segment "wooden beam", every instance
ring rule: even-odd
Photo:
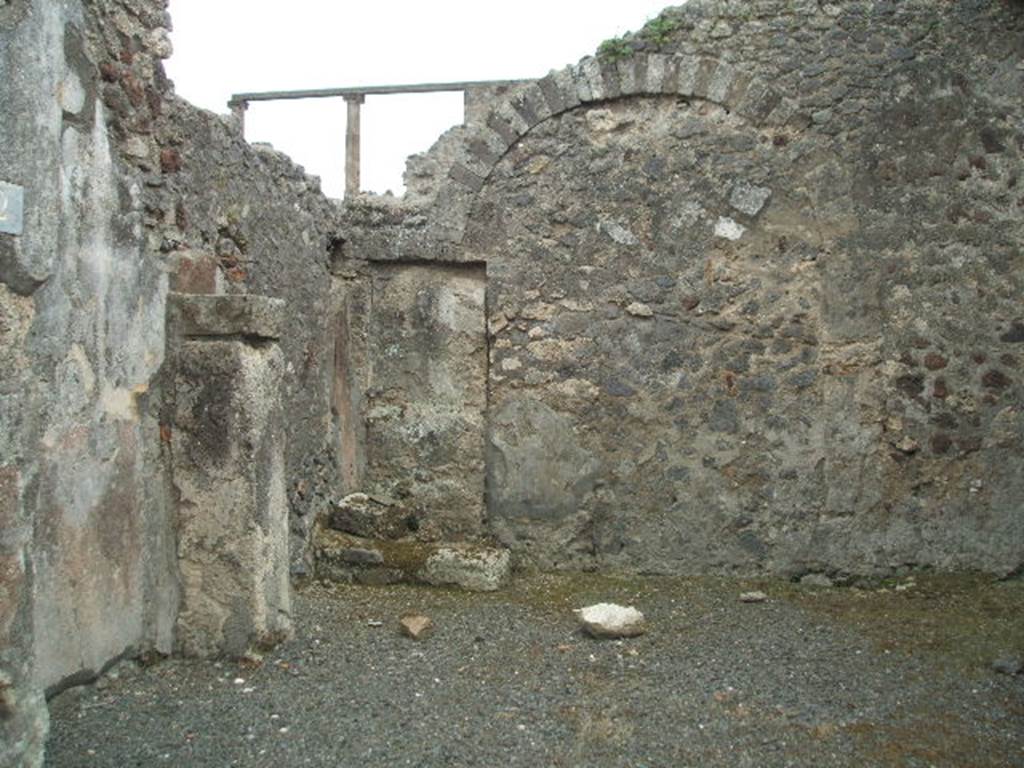
[[[415,93],[454,92],[480,87],[513,86],[524,83],[533,82],[533,80],[497,80],[493,81],[469,81],[465,82],[370,86],[270,92],[261,92],[234,94],[229,101],[229,105],[240,102],[302,99]]]
[[[245,134],[245,113],[248,107],[248,103],[243,100],[238,100],[232,99],[228,105],[237,122],[242,137],[244,138]]]
[[[357,195],[360,190],[360,115],[361,105],[365,100],[364,94],[350,94],[344,96],[347,107],[346,141],[345,178],[345,197],[351,197]]]

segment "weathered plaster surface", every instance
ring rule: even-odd
[[[25,188],[24,228],[20,234],[0,235],[0,301],[3,305],[4,369],[0,374],[2,465],[12,491],[14,590],[19,607],[11,636],[0,637],[0,653],[13,659],[14,723],[36,720],[3,744],[19,744],[28,765],[39,759],[45,716],[25,714],[42,703],[38,691],[94,675],[113,659],[146,643],[165,648],[174,588],[159,587],[169,537],[158,535],[166,509],[158,490],[154,421],[146,418],[145,395],[163,357],[162,308],[167,279],[157,264],[144,258],[139,235],[139,186],[123,173],[113,151],[107,112],[98,97],[98,79],[89,54],[87,10],[79,3],[14,3],[0,7],[0,113],[19,117],[0,121],[0,178]]]
[[[484,320],[484,270],[472,267],[382,266],[373,269],[370,277],[373,295],[368,350],[368,385],[365,405],[367,462],[365,487],[401,499],[405,505],[418,511],[420,537],[427,540],[475,538],[482,535],[484,492],[483,430],[486,401],[486,349]]]

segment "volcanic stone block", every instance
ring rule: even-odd
[[[171,441],[173,481],[178,494],[178,552],[183,602],[177,625],[177,643],[184,654],[198,656],[241,655],[252,647],[270,645],[290,633],[290,599],[288,575],[288,512],[284,473],[284,432],[279,391],[284,367],[281,353],[275,344],[251,345],[237,339],[263,333],[266,317],[259,313],[248,316],[253,325],[244,322],[233,297],[212,297],[226,299],[220,307],[215,301],[204,307],[204,317],[231,317],[230,339],[206,338],[181,342],[176,355],[172,436]],[[273,306],[263,302],[249,302],[249,306]]]
[[[334,530],[366,538],[396,539],[409,534],[417,524],[415,516],[405,508],[380,497],[373,497],[360,493],[351,494],[335,504],[328,514],[327,523]]]
[[[315,536],[314,552],[317,578],[336,581],[366,584],[385,584],[402,582],[423,583],[441,586],[455,586],[471,591],[495,591],[507,581],[510,570],[510,555],[508,551],[474,544],[441,544],[421,542],[410,538],[399,540],[376,540],[362,538],[320,527]]]
[[[428,558],[422,574],[423,580],[435,585],[453,585],[472,591],[494,591],[499,589],[509,577],[510,559],[508,550],[473,547],[443,547]]]
[[[265,296],[247,294],[215,295],[171,294],[168,299],[168,307],[172,322],[176,324],[180,334],[185,337],[246,336],[265,339],[279,339],[285,301]]]

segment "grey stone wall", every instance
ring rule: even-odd
[[[164,102],[161,132],[169,156],[168,167],[147,198],[153,224],[151,246],[165,255],[176,291],[203,293],[252,293],[285,300],[280,346],[284,359],[283,388],[286,478],[291,517],[293,569],[304,573],[308,532],[318,512],[340,494],[339,454],[331,399],[334,367],[334,314],[329,267],[332,251],[338,248],[336,206],[321,194],[318,180],[269,147],[247,145],[231,120],[198,110],[181,100],[170,98]]]
[[[163,303],[167,280],[157,261],[145,257],[140,231],[142,218],[141,185],[119,161],[97,70],[87,7],[79,3],[11,3],[0,8],[0,141],[0,179],[24,187],[24,223],[20,233],[0,234],[0,305],[3,365],[0,374],[0,472],[4,476],[3,591],[13,593],[15,616],[0,635],[4,683],[13,713],[2,716],[5,740],[30,766],[40,760],[45,721],[41,692],[92,677],[118,656],[145,648],[169,649],[175,599],[168,509],[161,481],[156,421],[149,414],[150,387],[163,359]],[[151,66],[156,56],[140,44],[137,67]]]
[[[281,155],[247,146],[230,120],[196,110],[176,98],[159,62],[171,53],[165,0],[77,0],[69,2],[15,0],[0,5],[0,181],[24,190],[24,225],[0,233],[0,589],[0,762],[39,763],[47,720],[42,694],[92,679],[121,656],[183,648],[178,618],[183,569],[178,554],[173,401],[175,374],[166,358],[166,298],[170,289],[196,293],[263,293],[287,299],[278,362],[267,365],[281,381],[287,402],[279,418],[291,431],[273,447],[282,454],[273,466],[274,498],[288,496],[294,516],[296,562],[302,563],[306,521],[324,501],[337,477],[329,385],[334,366],[327,264],[334,236],[334,206],[319,193],[318,184]],[[271,638],[281,625],[276,615],[245,634]],[[215,638],[202,638],[204,652],[234,649]],[[277,531],[267,550],[282,555],[287,547]],[[275,569],[276,591],[288,590]]]
[[[888,3],[701,2],[694,0],[613,48],[628,55],[590,59],[518,90],[479,124],[436,147],[444,171],[402,206],[362,199],[347,207],[348,249],[372,261],[486,261],[490,357],[488,419],[488,511],[491,530],[526,563],[544,567],[617,567],[649,572],[885,573],[908,567],[976,568],[1007,575],[1024,562],[1021,456],[1024,445],[1024,392],[1020,378],[1023,200],[1020,188],[1024,133],[1023,7],[1014,2]]]
[[[287,630],[281,523],[287,495],[293,570],[303,571],[311,523],[331,499],[353,490],[381,490],[414,500],[422,538],[498,538],[528,567],[623,568],[646,572],[885,573],[908,567],[977,568],[1006,576],[1024,563],[1024,390],[1021,383],[1024,108],[1024,10],[1019,2],[691,2],[613,48],[621,59],[593,58],[514,90],[410,164],[410,194],[403,200],[348,200],[340,237],[337,210],[305,173],[275,151],[246,145],[232,120],[198,111],[175,98],[159,62],[170,53],[164,0],[9,1],[0,5],[0,181],[24,189],[24,223],[0,234],[0,746],[0,758],[39,765],[46,724],[43,693],[92,678],[121,655],[152,651],[232,652]],[[181,371],[168,363],[164,306],[169,292],[261,294],[285,301],[273,350],[244,328],[220,341],[191,340]],[[273,562],[250,583],[220,569],[234,553],[211,542],[189,503],[223,514],[232,497],[212,480],[221,465],[200,460],[214,415],[242,416],[227,472],[262,527],[237,563]],[[238,387],[228,393],[194,386],[207,369]],[[231,516],[217,518],[241,540],[254,530]],[[282,423],[280,440],[259,426]]]
[[[304,570],[308,532],[315,516],[335,493],[339,478],[336,442],[330,437],[335,429],[330,403],[334,347],[328,268],[332,251],[337,248],[337,208],[320,191],[319,180],[268,146],[246,144],[232,118],[199,110],[176,96],[161,67],[147,66],[146,50],[169,56],[166,29],[170,23],[161,0],[94,0],[90,17],[97,53],[95,62],[121,159],[139,178],[138,194],[146,252],[168,273],[170,289],[188,293],[253,293],[286,300],[280,346],[284,358],[283,393],[287,439],[285,450],[287,489],[291,514],[293,569]]]

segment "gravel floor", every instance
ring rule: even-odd
[[[297,637],[256,663],[164,661],[144,669],[125,664],[98,685],[69,692],[52,701],[52,729],[47,766],[65,766],[533,766],[1024,766],[1024,676],[994,672],[993,659],[1024,656],[1024,583],[934,576],[872,589],[813,589],[786,584],[710,580],[615,578],[579,575],[523,579],[496,596],[407,587],[381,588],[309,585],[296,594]],[[648,615],[650,632],[627,641],[595,641],[578,634],[571,608],[600,600],[634,604]],[[398,618],[410,609],[432,616],[437,631],[419,643],[398,634]],[[759,587],[771,596],[765,604],[741,604],[738,594]]]

